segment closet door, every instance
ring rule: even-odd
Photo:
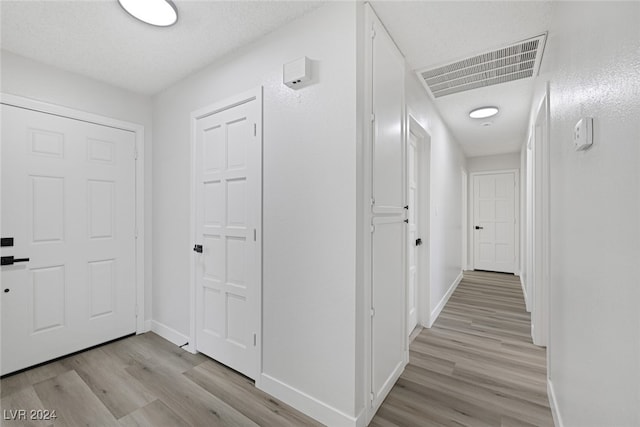
[[[404,143],[404,60],[394,43],[375,16],[371,13],[371,44],[372,108],[371,156],[372,186],[372,216],[371,327],[371,386],[372,408],[378,408],[404,368],[406,348],[406,285],[405,281],[406,255],[405,235],[406,231]]]

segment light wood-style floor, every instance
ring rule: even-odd
[[[317,422],[255,388],[251,380],[202,355],[192,355],[151,332],[118,341],[2,379],[0,383],[1,406],[3,410],[32,409],[56,410],[56,423],[48,422],[7,421],[0,418],[3,426],[100,426],[131,427],[136,426],[157,427],[262,426],[321,426]]]
[[[533,345],[530,335],[530,315],[526,311],[519,278],[512,275],[482,272],[466,272],[463,279],[431,329],[422,329],[410,346],[410,362],[371,423],[370,427],[449,426],[493,426],[514,427],[553,426],[546,389],[546,354],[544,349]]]
[[[319,426],[317,422],[255,388],[250,380],[202,355],[192,355],[151,332],[118,341],[2,379],[0,389],[3,426],[147,426],[170,427],[193,426]],[[370,425],[375,427],[446,426],[553,426],[545,386],[545,351],[531,344],[529,316],[525,311],[520,285],[515,276],[468,271],[432,329],[421,331],[411,345],[410,363]],[[56,422],[3,421],[12,409],[56,409]]]

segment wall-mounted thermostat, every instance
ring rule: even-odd
[[[593,142],[593,119],[589,117],[585,117],[578,121],[574,129],[573,138],[574,146],[577,151],[589,149]]]
[[[296,89],[304,85],[304,83],[311,80],[311,62],[307,57],[303,57],[285,64],[283,67],[283,83],[290,88]]]

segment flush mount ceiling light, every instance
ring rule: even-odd
[[[177,22],[178,15],[176,5],[170,0],[117,0],[122,8],[133,17],[143,22],[156,26],[165,27],[173,25]]]
[[[477,108],[473,110],[468,114],[472,118],[477,118],[479,119],[491,117],[497,114],[499,110],[497,107],[487,106],[488,107],[483,107]]]

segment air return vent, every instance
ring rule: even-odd
[[[516,80],[535,77],[538,73],[546,38],[546,33],[497,50],[484,53],[436,68],[419,70],[418,74],[423,78],[427,86],[435,98],[483,87],[494,85]]]

